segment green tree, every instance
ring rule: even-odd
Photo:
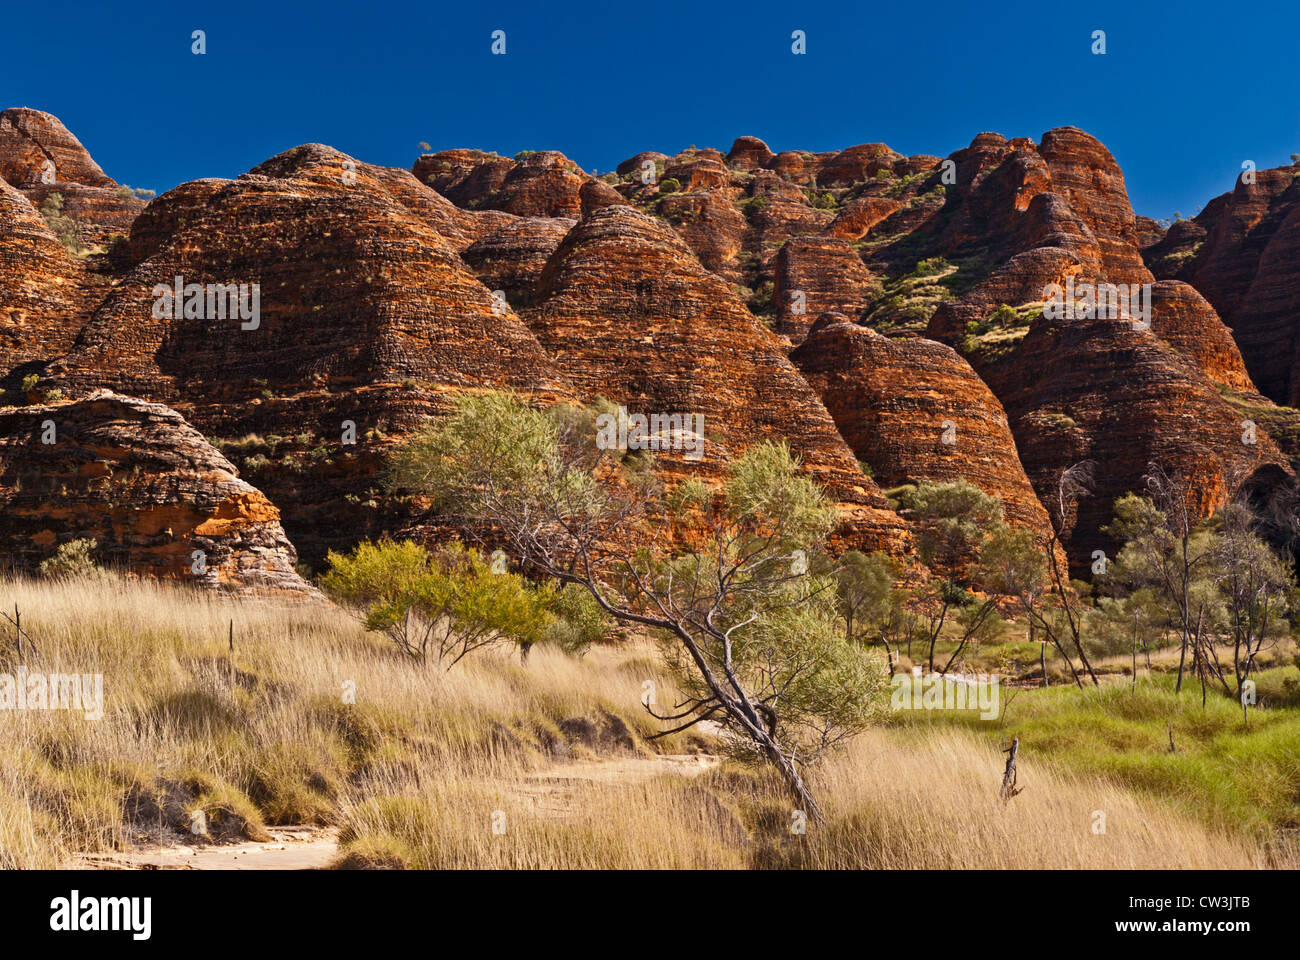
[[[1256,659],[1266,643],[1279,641],[1287,632],[1286,616],[1290,607],[1289,600],[1295,588],[1294,573],[1253,530],[1255,519],[1248,507],[1241,503],[1231,503],[1216,517],[1218,532],[1215,554],[1218,583],[1226,601],[1227,629],[1233,644],[1233,662],[1236,685],[1235,694],[1245,707],[1243,688],[1254,669]]]
[[[852,549],[840,557],[835,568],[839,612],[844,621],[845,635],[848,640],[866,645],[873,640],[879,640],[885,648],[891,677],[898,657],[889,642],[896,632],[903,596],[895,585],[897,573],[895,562],[881,551],[867,555]]]
[[[813,572],[838,515],[782,444],[758,443],[733,464],[721,490],[695,485],[688,497],[667,493],[653,471],[628,469],[620,451],[600,450],[571,415],[534,410],[514,396],[462,395],[452,413],[397,455],[392,477],[409,490],[434,497],[446,516],[459,518],[468,530],[487,531],[531,571],[585,589],[609,616],[653,630],[662,638],[665,658],[688,696],[670,712],[651,714],[673,726],[659,736],[711,720],[734,734],[733,742],[776,768],[811,818],[822,817],[803,773],[831,747],[869,723],[881,700],[886,674],[876,657],[847,640],[839,627],[834,579]]]
[[[1103,530],[1123,543],[1111,570],[1116,582],[1130,589],[1148,587],[1161,599],[1180,635],[1180,653],[1176,690],[1181,692],[1189,651],[1193,656],[1193,666],[1199,668],[1206,621],[1206,605],[1213,601],[1214,555],[1217,546],[1211,531],[1198,523],[1187,505],[1178,503],[1177,492],[1161,487],[1160,494],[1161,503],[1171,509],[1166,513],[1151,497],[1128,494],[1116,500],[1113,522]],[[1162,482],[1176,483],[1161,473]]]
[[[942,482],[922,482],[900,494],[900,505],[913,513],[919,528],[917,539],[919,556],[941,581],[921,588],[914,598],[914,607],[925,621],[929,671],[933,672],[936,643],[953,607],[964,608],[975,600],[964,587],[971,582],[971,569],[987,539],[1002,528],[1002,506],[999,500],[964,480]],[[974,630],[961,642],[959,649],[978,631],[992,609],[992,601],[988,600],[979,605],[984,612],[969,624]]]
[[[42,203],[40,212],[49,227],[64,248],[74,255],[83,252],[84,248],[80,229],[75,220],[63,213],[64,197],[60,192],[50,192]]]

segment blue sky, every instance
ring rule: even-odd
[[[604,172],[640,149],[673,153],[690,144],[726,149],[738,134],[759,135],[774,149],[828,150],[880,140],[905,153],[949,154],[983,130],[1037,138],[1049,127],[1075,124],[1100,138],[1121,163],[1136,211],[1150,216],[1193,215],[1212,197],[1230,188],[1245,159],[1262,168],[1279,165],[1300,149],[1295,48],[1300,7],[1293,3],[1095,3],[1060,9],[1050,2],[918,3],[661,2],[360,3],[319,0],[311,3],[77,3],[9,5],[0,75],[1,105],[35,107],[58,115],[118,181],[162,191],[191,178],[234,175],[299,142],[325,142],[366,161],[409,168],[423,140],[436,148],[473,147],[511,154],[523,149],[559,149],[586,169]],[[491,32],[506,30],[506,56],[491,55]],[[191,54],[191,32],[206,30],[207,54]],[[806,31],[807,54],[790,53],[794,29]],[[1091,33],[1106,31],[1107,54],[1091,54]]]

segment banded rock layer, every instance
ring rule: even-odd
[[[307,596],[316,594],[295,572],[296,552],[280,526],[278,509],[258,490],[239,478],[237,470],[176,412],[164,406],[100,390],[77,402],[0,409],[0,552],[18,568],[30,571],[65,542],[86,538],[97,540],[96,560],[137,573],[235,590],[287,591]]]

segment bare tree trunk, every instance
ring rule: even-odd
[[[1136,688],[1136,674],[1138,634],[1138,616],[1135,610],[1133,621],[1132,671],[1132,680],[1131,688],[1134,692]]]
[[[1010,748],[1006,751],[1008,755],[999,794],[1000,799],[1005,803],[1022,791],[1022,787],[1017,787],[1017,772],[1016,767],[1018,752],[1018,738],[1013,738]]]

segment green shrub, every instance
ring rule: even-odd
[[[1007,305],[1003,304],[988,318],[988,322],[992,326],[1005,328],[1017,325],[1020,319],[1018,312],[1013,308]]]
[[[53,192],[46,197],[40,208],[41,215],[62,246],[70,253],[77,255],[85,251],[80,228],[72,218],[63,213],[64,198],[61,193]]]
[[[594,643],[605,640],[609,619],[589,590],[575,584],[568,584],[556,589],[545,591],[544,600],[547,610],[554,617],[544,630],[542,637],[543,641],[557,646],[570,654],[581,655]]]
[[[670,177],[660,181],[660,194],[671,194],[679,192],[681,189],[680,181],[676,178]]]
[[[913,271],[913,275],[918,277],[933,276],[942,273],[949,268],[948,262],[942,257],[934,257],[919,261]]]
[[[42,577],[57,579],[78,579],[99,576],[102,572],[91,555],[98,545],[94,538],[79,538],[61,544],[51,556],[40,563],[38,571]]]
[[[387,634],[404,653],[425,663],[431,656],[450,667],[467,655],[482,648],[502,643],[530,644],[541,639],[549,620],[545,602],[520,576],[505,571],[457,542],[431,551],[411,541],[382,540],[378,543],[362,542],[350,554],[328,553],[329,570],[320,580],[321,587],[334,599],[358,612],[367,629]]]

